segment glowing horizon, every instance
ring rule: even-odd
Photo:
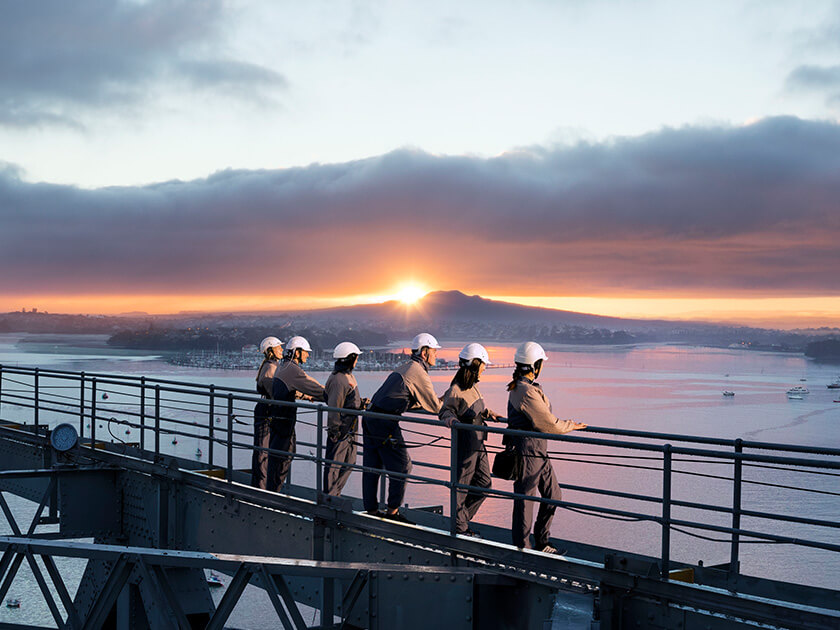
[[[482,293],[483,298],[517,304],[628,319],[657,319],[683,321],[714,322],[778,328],[840,327],[840,297],[830,296],[797,297],[789,296],[739,298],[620,296],[539,296]],[[151,316],[173,315],[181,313],[249,313],[295,311],[379,303],[396,300],[411,307],[432,291],[419,284],[410,283],[379,294],[336,295],[328,296],[308,295],[288,296],[266,295],[222,295],[218,294],[185,296],[163,295],[30,295],[0,298],[0,313],[15,312],[37,308],[39,312],[100,315],[119,315],[133,313],[145,313]]]

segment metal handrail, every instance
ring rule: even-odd
[[[450,472],[448,480],[342,463],[346,467],[448,488],[450,492],[450,533],[455,534],[456,492],[473,490],[504,499],[522,499],[554,506],[658,523],[662,528],[661,554],[663,578],[667,578],[670,562],[670,533],[673,526],[730,534],[730,572],[738,572],[738,551],[742,536],[769,541],[840,551],[840,545],[740,528],[741,516],[830,528],[840,527],[838,523],[805,517],[748,510],[741,508],[742,467],[744,462],[758,462],[814,469],[839,470],[840,462],[823,458],[792,457],[772,454],[744,453],[745,448],[813,455],[840,456],[840,449],[722,439],[643,431],[590,427],[578,435],[558,435],[455,422],[448,430],[452,456],[450,466],[417,461],[419,465]],[[331,461],[324,457],[324,412],[388,419],[396,418],[388,414],[331,407],[322,403],[299,401],[267,401],[248,390],[164,379],[34,368],[0,366],[0,402],[33,409],[35,432],[41,432],[41,410],[78,416],[83,445],[95,446],[97,421],[115,422],[97,412],[97,386],[110,385],[139,389],[139,393],[113,392],[139,397],[140,412],[110,409],[106,412],[140,419],[138,423],[123,419],[115,421],[120,425],[140,429],[140,448],[145,453],[145,431],[153,431],[155,460],[161,456],[161,434],[184,436],[208,442],[209,466],[214,467],[214,445],[225,449],[225,479],[233,482],[233,450],[263,451],[271,455],[291,455],[293,459],[313,462],[316,467],[315,489],[318,496],[322,493],[323,466]],[[600,495],[662,505],[661,515],[648,514],[593,505],[528,496],[493,488],[489,489],[460,484],[456,476],[457,461],[454,456],[460,431],[479,431],[488,434],[528,437],[629,450],[639,450],[662,454],[662,496],[658,497],[608,489],[559,484],[563,488]],[[262,403],[277,407],[293,407],[317,414],[315,443],[299,442],[304,446],[314,447],[315,455],[266,449],[236,440],[234,436],[249,436],[247,432],[234,429],[234,401],[245,404]],[[733,503],[730,507],[679,500],[671,497],[671,479],[676,472],[671,465],[675,454],[719,460],[733,463]],[[162,395],[177,394],[202,397],[203,402],[176,402],[206,407],[189,412],[207,416],[207,424],[164,417],[161,412]],[[672,506],[733,515],[731,527],[675,518],[671,514]],[[43,381],[51,378],[79,383],[78,398],[61,395],[68,403],[56,402]],[[31,396],[3,389],[4,375],[32,376]],[[734,447],[732,451],[633,441],[615,437],[634,438]],[[437,419],[411,414],[399,417],[400,423],[440,428],[444,425]],[[214,426],[215,415],[227,417],[227,426]],[[178,430],[178,426],[188,426],[207,433],[190,433]],[[90,438],[85,438],[85,420],[90,422]],[[149,393],[153,402],[154,413],[149,413]],[[614,437],[595,437],[587,434],[601,434]],[[29,383],[13,382],[28,387]]]
[[[625,429],[589,425],[586,431],[611,435],[660,440],[666,440],[670,442],[692,442],[713,445],[734,447],[740,443],[741,447],[761,450],[772,450],[807,453],[823,455],[840,456],[840,449],[823,447],[743,440],[739,438],[730,439]],[[100,383],[124,385],[126,381],[144,381],[148,384],[176,385],[209,390],[214,388],[217,393],[221,392],[243,394],[239,399],[248,402],[258,402],[262,400],[253,390],[208,384],[140,376],[124,375],[117,375],[110,373],[84,372],[87,377],[97,378]],[[0,370],[11,373],[28,374],[37,373],[70,380],[78,380],[80,372],[42,368],[32,368],[0,365]],[[292,404],[305,407],[307,403],[298,402]],[[184,393],[196,394],[195,390]],[[412,412],[419,415],[424,412]],[[174,392],[178,390],[168,390]]]

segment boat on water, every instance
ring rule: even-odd
[[[13,598],[15,599],[7,599],[6,604],[7,608],[20,608],[21,602],[19,599]]]
[[[827,385],[828,390],[829,389],[840,389],[840,376],[838,376],[833,382]]]
[[[732,391],[726,390],[721,394],[725,397],[734,397],[735,395],[736,394]]]
[[[787,396],[788,400],[804,400],[803,396],[799,394],[790,394],[790,392]]]
[[[196,451],[195,455],[197,458],[201,458],[202,456],[202,452],[200,448],[197,448]]]
[[[787,390],[787,395],[801,395],[810,393],[806,387],[802,386],[795,386]]]
[[[210,572],[206,579],[207,586],[214,588],[218,588],[224,586],[223,582],[218,574],[214,572]]]
[[[102,400],[107,400],[109,397],[107,393],[103,393],[102,396]]]
[[[171,443],[174,445],[177,445],[178,443],[178,442],[177,438],[173,438]]]

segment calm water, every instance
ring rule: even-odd
[[[681,346],[656,345],[627,348],[547,348],[550,358],[540,378],[558,416],[586,422],[590,425],[840,448],[840,405],[833,402],[840,392],[824,387],[840,373],[840,366],[821,365],[798,356]],[[248,388],[254,386],[251,372],[204,371],[167,365],[155,355],[108,351],[99,335],[22,348],[16,343],[25,335],[0,335],[0,363],[141,375]],[[837,475],[815,475],[761,468],[745,469],[744,479],[821,491],[823,495],[769,486],[745,485],[742,506],[750,509],[799,514],[835,521],[840,517],[840,486]],[[742,544],[742,572],[836,588],[840,585],[840,554],[791,548],[785,545]],[[658,556],[661,531],[655,524],[607,520],[560,509],[554,521],[553,534],[563,538]],[[590,464],[584,460],[605,451],[583,445],[557,446],[571,461],[556,461],[555,469],[562,483],[660,495],[662,474],[650,470]],[[731,488],[728,482],[681,473],[674,477],[673,497],[728,506],[731,502]],[[713,565],[729,561],[729,546],[672,532],[672,559]],[[490,407],[504,415],[509,369],[487,370],[480,387]],[[567,500],[654,513],[656,508],[571,490],[563,494]],[[447,490],[409,485],[406,500],[413,505],[448,504]],[[477,520],[504,526],[509,525],[509,504],[499,500],[486,501]],[[731,476],[731,465],[675,461],[674,471]],[[97,401],[100,412],[134,409],[137,401],[113,388],[108,401]],[[207,460],[206,442],[184,436],[177,445],[166,443],[164,448],[189,457],[202,447],[202,459]],[[169,413],[177,417],[206,424],[207,413],[183,399]],[[413,459],[448,464],[448,449],[431,446],[412,450]],[[384,373],[359,372],[357,376],[362,396],[370,396],[384,379]],[[34,587],[31,574],[22,570],[9,595],[23,598]],[[40,607],[34,604],[15,611],[0,607],[0,620],[24,621]],[[488,347],[492,361],[510,363],[513,345]],[[312,414],[302,416],[298,441],[313,441]],[[802,384],[812,391],[803,401],[788,401],[785,389]],[[311,479],[315,469],[304,462],[292,471],[296,482]],[[432,378],[439,394],[448,386],[452,372],[433,372]],[[3,403],[3,418],[31,419],[31,410],[16,410]],[[658,465],[657,460],[601,460],[641,467]],[[453,359],[463,344],[450,342],[440,356]],[[240,612],[230,623],[240,627],[258,627]],[[775,532],[792,535],[807,533],[795,526],[775,526]],[[137,441],[137,430],[128,436],[122,427],[114,430],[115,438]],[[840,544],[835,530],[821,533],[819,539]],[[361,482],[355,477],[345,492],[358,496]],[[242,451],[235,462],[238,467],[248,467],[250,455]],[[43,413],[42,422],[61,422],[60,414]],[[743,519],[742,527],[761,529],[764,523]],[[424,444],[432,438],[424,435],[406,435],[408,439]],[[675,509],[673,516],[695,518],[700,514]],[[236,412],[243,420],[250,421],[250,410],[245,406]],[[416,473],[437,477],[441,475],[415,465]],[[252,594],[254,607],[261,608],[259,592]],[[734,390],[735,398],[723,398],[723,389]],[[494,480],[496,487],[510,489],[510,483]],[[313,372],[313,376],[323,383],[328,374]],[[501,443],[498,436],[489,437],[491,446]],[[432,436],[441,434],[434,428],[423,431]],[[27,502],[10,497],[18,505],[29,507]],[[726,517],[713,522],[728,526]],[[97,437],[110,437],[101,428]],[[4,399],[10,385],[4,381]],[[3,522],[0,531],[9,531]]]

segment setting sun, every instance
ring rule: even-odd
[[[394,298],[407,305],[410,305],[415,303],[423,297],[428,292],[420,286],[411,284],[413,285],[406,285],[402,287],[394,294]]]

